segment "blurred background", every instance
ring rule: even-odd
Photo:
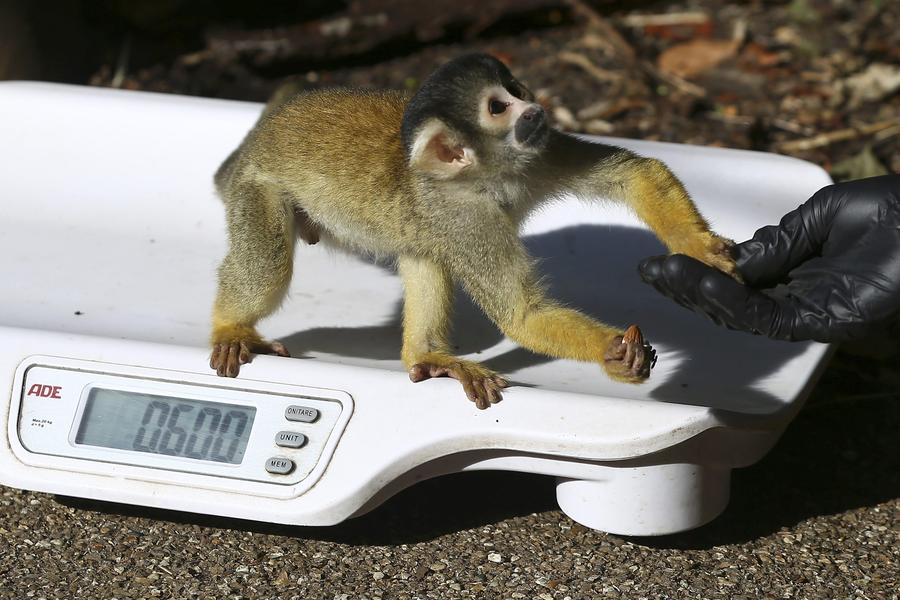
[[[500,58],[537,94],[561,128],[571,131],[780,152],[817,162],[839,180],[900,171],[900,4],[897,0],[664,1],[560,0],[389,0],[325,1],[271,0],[253,3],[227,0],[0,0],[0,79],[34,79],[159,92],[263,101],[281,81],[293,78],[310,88],[334,86],[413,88],[439,63],[466,51],[486,51]]]

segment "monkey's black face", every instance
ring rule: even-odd
[[[481,91],[475,93],[478,114],[477,123],[484,146],[493,168],[510,167],[518,170],[543,148],[548,138],[548,120],[542,106],[534,102],[534,96],[528,89],[515,79],[500,62],[494,78],[481,81]]]
[[[437,148],[446,148],[434,156],[446,158],[450,163],[465,164],[464,168],[451,171],[473,173],[486,169],[490,171],[519,171],[542,150],[549,136],[548,120],[543,108],[534,101],[534,95],[512,75],[504,64],[489,55],[475,54],[460,57],[443,65],[429,77],[408,104],[403,119],[401,134],[409,156],[416,155],[427,148],[431,138],[441,141]],[[444,126],[447,130],[435,138]]]

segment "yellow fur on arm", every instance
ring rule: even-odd
[[[403,320],[403,347],[401,357],[407,368],[423,360],[423,356],[430,352],[448,352],[449,345],[447,341],[452,310],[453,290],[452,282],[446,269],[429,259],[414,257],[400,257],[399,262],[399,272],[404,283],[405,293]]]

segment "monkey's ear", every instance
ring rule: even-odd
[[[410,153],[410,164],[414,168],[441,179],[449,179],[455,177],[463,170],[475,164],[476,160],[474,151],[459,141],[458,136],[442,122],[433,118],[420,128],[414,138]]]

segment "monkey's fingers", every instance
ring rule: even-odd
[[[239,347],[238,364],[245,364],[250,361],[250,349],[246,342],[240,342]]]
[[[488,408],[490,404],[488,398],[488,394],[485,388],[483,380],[464,377],[466,378],[457,378],[462,382],[465,389],[470,400],[475,402],[477,408],[481,410]],[[469,394],[470,388],[474,395]],[[469,385],[466,385],[467,381]]]
[[[498,389],[502,389],[507,387],[511,384],[507,379],[499,375],[494,375],[491,379]]]
[[[408,374],[411,381],[415,383],[420,382],[426,379],[430,378],[427,368],[421,364],[415,364],[409,369]]]
[[[495,376],[484,380],[485,389],[488,395],[488,399],[491,404],[496,404],[502,400],[502,389],[508,386],[508,382],[504,379],[503,381],[505,385],[502,385],[496,381],[497,377]]]
[[[251,354],[256,354],[275,355],[285,357],[291,357],[290,353],[283,344],[277,341],[266,342],[264,341],[240,341],[241,350],[240,359],[241,365],[251,361]]]
[[[468,398],[475,403],[477,408],[482,410],[486,409],[492,404],[496,404],[502,400],[502,389],[508,386],[508,382],[501,377],[494,375],[483,375],[470,373],[463,367],[449,369],[449,375],[461,382]]]
[[[210,368],[217,370],[220,363],[222,351],[222,344],[215,344],[212,349],[210,357],[209,364]]]
[[[410,368],[408,373],[411,381],[415,383],[420,382],[433,377],[447,376],[449,373],[447,367],[444,367],[429,363],[417,363]]]
[[[632,383],[638,383],[649,377],[650,371],[656,362],[656,352],[644,338],[638,326],[633,325],[626,330],[623,336],[616,336],[610,343],[604,355],[604,367],[612,378],[621,381]]]
[[[215,344],[212,353],[210,360],[210,367],[215,370],[219,376],[226,376],[226,367],[229,350],[229,344]]]
[[[267,351],[263,352],[256,350],[256,353],[274,354],[275,355],[285,357],[289,357],[291,356],[289,352],[285,346],[281,343],[277,341],[272,341],[267,344]]]
[[[469,399],[475,402],[477,408],[482,410],[486,409],[492,404],[496,404],[502,400],[501,387],[496,384],[491,377],[482,379],[475,378],[471,380],[475,393],[475,397]]]
[[[240,366],[250,362],[253,354],[272,354],[290,358],[290,354],[284,345],[279,342],[258,342],[239,340],[240,341],[223,342],[214,344],[210,358],[210,367],[216,370],[218,376],[235,377],[240,373]]]
[[[242,354],[241,344],[237,342],[226,342],[214,344],[210,360],[210,367],[215,370],[219,376],[235,377],[238,374],[241,362],[240,358]]]
[[[640,329],[637,325],[632,325],[627,328],[622,337],[621,341],[627,344],[643,344],[644,339],[642,333]]]
[[[408,373],[412,382],[419,382],[434,377],[448,376],[460,382],[468,399],[476,404],[477,409],[485,409],[503,399],[501,390],[510,384],[506,379],[483,368],[478,365],[468,365],[464,363],[455,363],[447,365],[442,365],[431,363],[416,363],[410,368]]]
[[[733,251],[735,244],[732,240],[712,234],[707,246],[706,255],[698,258],[705,263],[722,271],[730,276],[739,282],[744,282],[739,272],[733,255]]]
[[[604,354],[604,360],[607,362],[620,361],[625,357],[625,353],[627,349],[627,345],[623,341],[623,336],[616,336],[611,341]]]

